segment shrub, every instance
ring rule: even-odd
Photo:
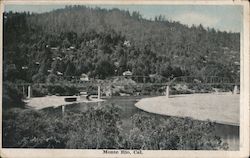
[[[182,119],[178,118],[170,117],[164,118],[162,117],[157,119],[154,115],[150,115],[146,113],[142,112],[142,113],[133,115],[133,122],[134,128],[130,132],[128,142],[130,150],[131,149],[159,150],[174,150],[179,149],[184,150],[188,149],[189,150],[211,150],[225,148],[226,145],[222,143],[219,137],[215,136],[215,127],[213,123],[209,122],[205,122],[193,120],[189,118]]]
[[[80,148],[85,149],[134,149],[157,150],[175,150],[179,149],[184,150],[204,150],[227,149],[227,145],[222,142],[220,138],[215,135],[215,128],[214,124],[208,121],[198,121],[187,118],[164,117],[143,112],[139,112],[131,117],[132,127],[128,134],[122,132],[120,116],[121,110],[113,105],[101,106],[103,107],[90,108],[85,112],[66,112],[62,115],[57,113],[47,111],[37,111],[30,109],[20,109],[14,108],[7,111],[3,118],[3,147],[18,147],[41,148],[71,148],[76,149]]]
[[[35,83],[44,83],[46,78],[46,75],[42,73],[38,72],[40,73],[38,73],[32,76],[32,81]]]
[[[19,89],[12,84],[10,83],[4,83],[3,86],[2,107],[4,109],[9,109],[13,107],[17,107],[22,108],[25,106],[24,102],[22,101],[23,95],[19,90]]]
[[[46,87],[39,85],[33,85],[32,88],[32,96],[35,97],[42,97],[47,95],[48,93],[48,89]]]
[[[75,95],[79,93],[79,92],[76,87],[71,86],[59,85],[55,85],[51,86],[48,86],[48,93],[52,94],[53,95],[58,95],[62,96],[67,95]]]
[[[59,77],[57,75],[53,74],[49,74],[47,77],[46,82],[49,83],[55,83],[59,81]]]
[[[106,106],[108,107],[97,109],[92,108],[86,111],[87,112],[65,114],[65,116],[49,114],[42,111],[37,111],[30,109],[21,110],[19,109],[12,109],[6,112],[6,114],[3,119],[3,147],[18,147],[41,148],[83,148],[87,149],[110,148],[119,148],[121,139],[120,130],[117,126],[118,122],[120,119],[118,114],[120,110],[114,106]]]
[[[121,140],[120,130],[117,126],[118,122],[120,119],[118,114],[119,110],[119,109],[113,106],[107,106],[107,107],[99,109],[94,110],[92,108],[86,111],[83,116],[78,119],[80,120],[76,122],[76,126],[74,126],[70,132],[69,137],[69,139],[67,143],[67,148],[82,148],[89,149],[114,148],[118,148],[120,147],[119,143]]]

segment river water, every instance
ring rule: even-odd
[[[130,117],[137,113],[141,110],[134,106],[135,103],[140,99],[147,97],[153,97],[151,96],[131,96],[127,97],[114,97],[110,98],[103,102],[95,103],[81,103],[77,104],[67,105],[64,108],[64,112],[70,111],[71,112],[77,112],[82,111],[82,112],[86,111],[89,107],[95,107],[108,105],[113,104],[117,106],[122,110],[120,118],[121,117],[123,125],[123,132],[129,132],[130,129],[132,125],[132,120],[131,122]],[[228,143],[229,149],[227,150],[239,150],[239,126],[228,125],[224,124],[220,124],[216,123],[215,127],[215,131],[217,135],[217,136],[221,137],[222,141]],[[63,107],[58,107],[57,110],[59,110]],[[168,117],[170,116],[165,116]]]

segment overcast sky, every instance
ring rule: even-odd
[[[154,17],[160,15],[165,15],[166,19],[174,21],[178,21],[183,24],[187,24],[189,26],[193,25],[191,24],[197,25],[201,24],[205,27],[215,28],[217,30],[225,31],[240,32],[242,29],[242,22],[243,10],[242,6],[236,5],[205,5],[207,6],[201,5],[89,5],[89,7],[97,7],[110,9],[114,8],[118,8],[123,10],[127,10],[131,12],[134,11],[139,11],[144,18],[150,19],[154,19]],[[64,8],[66,5],[5,5],[5,11],[9,11],[20,12],[27,11],[39,13],[51,11],[55,9]]]

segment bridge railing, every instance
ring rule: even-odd
[[[239,81],[232,79],[231,79],[227,77],[211,76],[206,76],[202,77],[196,76],[181,76],[179,77],[175,77],[172,81],[171,79],[171,83],[179,83],[194,84],[194,83],[198,84],[198,83],[210,85],[215,84],[237,84],[238,86],[239,82]]]
[[[123,86],[128,89],[132,87],[136,89],[145,89],[143,88],[152,89],[159,89],[163,88],[167,89],[167,85],[169,89],[169,90],[173,92],[173,89],[171,90],[174,86],[178,84],[187,85],[192,88],[198,90],[203,88],[204,89],[221,88],[227,90],[233,89],[235,85],[239,86],[239,82],[236,82],[231,79],[225,77],[211,76],[198,77],[196,76],[182,76],[173,78],[173,79],[161,77],[161,75],[159,80],[155,77],[143,76],[118,76],[101,81],[97,80],[91,80],[88,82],[67,82],[45,83],[14,83],[18,88],[26,94],[27,94],[27,87],[32,86],[43,87],[64,86],[75,87],[79,89],[83,89],[85,90],[92,86],[91,90],[92,89],[97,89],[98,86],[104,87],[111,86]],[[111,79],[116,79],[118,78],[124,78],[133,80],[135,82],[122,83],[124,82],[112,82],[115,81]],[[172,93],[167,93],[170,94]]]

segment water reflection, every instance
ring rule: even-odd
[[[216,124],[216,129],[215,127],[216,133],[217,135],[221,137],[224,142],[228,143],[229,147],[229,150],[239,150],[239,126],[228,125],[222,124]]]

